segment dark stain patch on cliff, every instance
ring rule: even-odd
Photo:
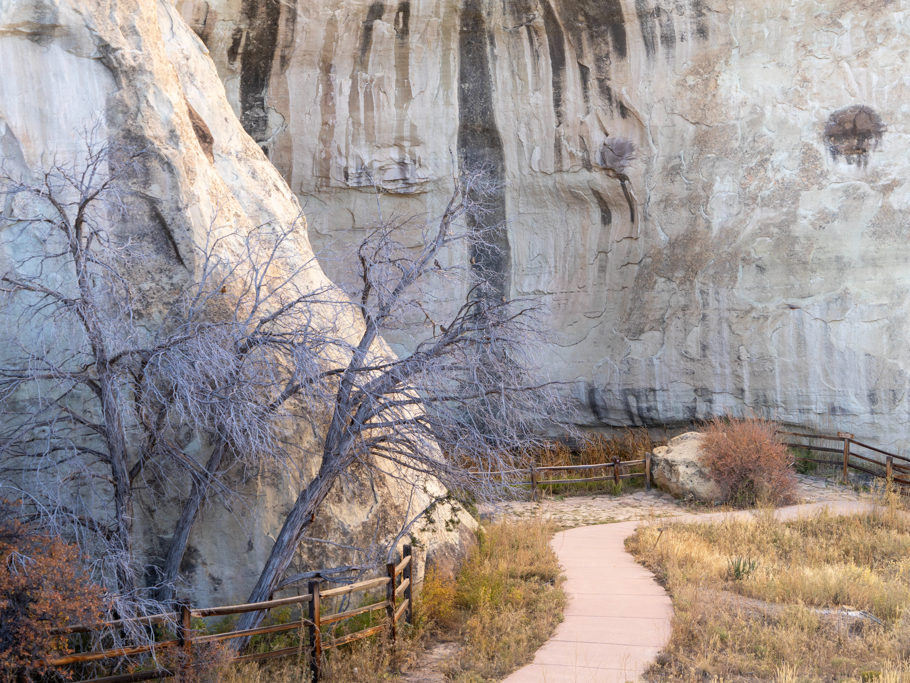
[[[879,146],[886,128],[877,112],[866,105],[855,105],[836,111],[829,116],[824,131],[824,140],[833,159],[843,158],[848,164],[864,167],[868,162],[869,154]]]
[[[486,277],[490,295],[504,296],[508,293],[509,263],[509,246],[506,225],[506,210],[504,188],[505,164],[502,139],[495,120],[492,77],[489,54],[489,35],[487,29],[483,0],[463,0],[459,22],[459,119],[457,144],[461,169],[468,173],[480,173],[486,176],[490,190],[481,194],[477,193],[472,199],[483,204],[487,211],[482,220],[489,226],[496,226],[490,237],[490,249],[478,244],[471,245],[471,257],[476,269]]]
[[[228,62],[231,66],[235,66],[242,50],[243,41],[246,34],[245,30],[241,27],[238,26],[233,30],[231,43],[227,51],[227,56]]]
[[[557,126],[562,125],[564,116],[563,105],[563,93],[565,85],[566,57],[563,32],[549,0],[542,0],[543,17],[547,38],[552,76],[552,97]]]
[[[690,0],[690,4],[695,24],[695,35],[700,39],[705,41],[708,37],[708,27],[703,0]]]
[[[204,120],[188,102],[186,102],[187,110],[192,127],[202,150],[210,162],[214,162],[213,149],[214,138],[209,128]]]
[[[658,0],[635,0],[635,7],[646,55],[653,59],[661,49],[665,52],[665,56],[669,58],[674,53],[677,43],[685,41],[690,34],[700,39],[705,41],[708,37],[708,24],[703,0],[689,0],[683,3],[676,3],[671,11],[661,5]]]
[[[564,3],[560,8],[560,14],[565,32],[569,35],[569,41],[578,56],[583,92],[587,109],[590,101],[590,87],[592,74],[599,94],[611,108],[616,105],[611,85],[612,79],[611,73],[615,62],[626,59],[628,54],[628,42],[621,0],[578,0],[571,3]]]
[[[635,5],[644,47],[647,56],[653,58],[657,50],[658,42],[656,24],[656,19],[649,5],[648,0],[636,0]]]
[[[578,61],[578,63],[583,99],[586,114],[590,112],[591,108],[590,93],[590,68]]]
[[[383,2],[372,2],[369,8],[366,20],[363,22],[359,54],[359,65],[360,71],[366,71],[369,67],[369,54],[372,47],[374,25],[376,21],[381,19],[385,10]]]
[[[400,2],[396,11],[394,22],[394,27],[398,41],[406,43],[409,39],[410,9],[410,0],[405,0]]]
[[[336,15],[332,14],[329,18],[326,27],[319,63],[320,93],[320,108],[321,124],[318,138],[317,183],[323,185],[330,185],[331,175],[331,165],[337,106],[336,102],[334,52],[338,28]]]
[[[658,24],[660,28],[660,35],[661,45],[669,56],[675,48],[676,42],[676,36],[673,18],[670,13],[658,6],[655,9]]]
[[[241,122],[246,132],[258,142],[262,142],[266,138],[268,130],[268,113],[266,107],[266,100],[271,72],[277,44],[281,6],[280,0],[243,0],[243,16],[247,29],[241,56],[240,91]]]
[[[612,213],[608,203],[606,197],[596,189],[592,189],[592,192],[599,207],[600,213],[601,223],[603,227],[609,227],[612,223]]]
[[[622,8],[622,0],[575,0],[575,2],[565,3],[562,11],[564,24],[570,35],[572,43],[576,50],[580,51],[586,42],[595,43],[597,56],[607,58],[611,55],[618,59],[626,59],[628,51],[624,14]],[[585,40],[586,33],[590,40]]]
[[[395,91],[396,111],[401,112],[406,111],[412,99],[412,91],[410,79],[410,42],[410,0],[402,0],[398,5],[394,19],[394,27],[396,38],[394,51],[395,53],[396,87]],[[405,127],[407,118],[404,114],[399,117],[397,133],[399,138],[403,140],[406,136]]]

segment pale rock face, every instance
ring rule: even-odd
[[[549,324],[557,338],[547,362],[551,377],[575,383],[574,394],[589,426],[685,422],[717,414],[751,412],[810,427],[847,430],[889,446],[908,446],[910,285],[910,200],[907,120],[910,96],[906,72],[910,11],[903,2],[823,0],[814,3],[638,0],[298,0],[296,4],[250,0],[176,0],[177,7],[209,47],[236,112],[305,204],[313,242],[321,253],[343,255],[377,216],[373,182],[383,189],[384,213],[439,215],[455,170],[485,164],[504,185],[492,215],[508,220],[500,239],[509,257],[498,262],[504,287],[514,296],[541,295],[549,302]],[[607,139],[634,141],[638,157],[629,167],[633,211],[614,172],[600,165]],[[417,332],[390,340],[408,349]],[[342,270],[324,259],[329,274]]]
[[[294,193],[237,120],[206,49],[169,1],[121,0],[87,3],[76,0],[11,1],[0,2],[0,153],[7,173],[29,174],[84,154],[84,130],[93,130],[97,140],[147,149],[145,177],[128,189],[129,221],[111,226],[118,238],[129,237],[146,248],[149,258],[128,274],[146,305],[139,313],[147,326],[154,326],[177,292],[189,283],[199,266],[192,245],[200,242],[211,225],[228,226],[239,235],[268,222],[289,226],[300,217],[301,207]],[[265,469],[238,483],[246,501],[228,510],[216,502],[205,509],[191,535],[183,569],[187,584],[180,594],[191,595],[195,604],[220,604],[245,598],[255,581],[286,514],[303,484],[296,476]],[[373,489],[348,482],[336,488],[310,532],[342,544],[367,546],[377,532],[394,535],[410,512],[418,511],[445,489],[433,480],[414,491],[399,479],[379,477]],[[137,505],[136,527],[140,529],[141,555],[155,558],[180,512],[180,502],[165,491],[147,491]],[[444,507],[435,513],[438,524],[414,526],[425,553],[458,553],[464,533],[475,527],[469,515]],[[302,549],[300,567],[316,568],[351,563],[352,557],[321,543]],[[30,247],[27,234],[15,239],[5,234],[0,242],[0,272],[18,264]],[[299,274],[301,287],[315,290],[330,283],[316,262]],[[313,253],[304,230],[299,230],[293,248],[298,264],[308,263]],[[299,463],[304,481],[316,471],[319,459]],[[303,426],[291,436],[303,444],[313,441]],[[450,516],[459,520],[453,532],[444,527]]]
[[[655,448],[652,454],[652,477],[655,485],[676,497],[685,500],[692,500],[705,503],[720,503],[724,497],[722,491],[701,462],[702,434],[697,432],[688,432],[669,440],[668,445]]]

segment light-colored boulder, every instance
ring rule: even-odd
[[[385,215],[440,214],[456,166],[491,160],[504,186],[497,210],[507,221],[506,280],[512,295],[540,294],[551,304],[547,324],[559,338],[547,360],[552,378],[574,383],[574,394],[589,426],[680,423],[729,412],[755,413],[809,427],[847,430],[885,444],[910,446],[910,355],[903,353],[910,328],[910,173],[906,42],[910,27],[910,5],[885,1],[595,0],[288,0],[176,0],[177,6],[210,49],[232,105],[298,195],[305,200],[315,247],[340,259],[324,261],[330,275],[340,274],[344,256],[378,214],[370,178],[382,186]],[[634,221],[621,186],[597,155],[608,137],[630,139],[639,156],[628,168],[635,212]],[[881,119],[849,115],[855,105],[868,106]],[[409,349],[416,338],[404,331],[391,341]]]
[[[706,468],[701,463],[701,454],[702,434],[697,432],[687,432],[670,440],[667,446],[655,448],[652,455],[652,479],[656,486],[676,497],[685,500],[691,500],[707,503],[719,503],[723,497],[720,487],[711,479]]]
[[[130,219],[111,222],[112,243],[128,242],[145,255],[126,275],[140,296],[136,316],[142,326],[152,331],[181,289],[193,281],[201,266],[193,244],[201,244],[213,225],[231,234],[218,241],[218,255],[230,259],[242,250],[243,235],[263,224],[291,225],[300,218],[301,206],[288,184],[238,122],[205,45],[188,27],[170,0],[112,0],[106,3],[77,0],[0,1],[0,159],[7,174],[36,177],[53,162],[67,163],[85,153],[84,130],[93,130],[97,142],[144,149],[142,170],[120,190]],[[190,596],[196,605],[243,601],[253,586],[284,519],[300,490],[318,469],[320,450],[305,419],[281,439],[298,447],[301,460],[286,468],[264,466],[246,470],[229,483],[242,494],[238,500],[219,499],[206,506],[191,534],[182,569],[185,582],[178,594]],[[347,480],[336,485],[308,535],[329,541],[304,544],[294,570],[363,563],[364,556],[345,549],[346,545],[374,550],[446,489],[437,481],[403,471],[365,481]],[[151,562],[160,561],[190,482],[188,475],[140,491],[136,505],[137,554]],[[420,555],[457,552],[464,530],[476,527],[471,516],[444,504],[435,511],[435,523],[413,527],[420,540]],[[315,291],[332,284],[315,261],[304,224],[288,247],[287,268],[302,291]],[[27,229],[5,230],[0,241],[0,273],[23,266],[37,245]],[[0,361],[12,348],[20,311],[1,310]],[[348,331],[354,341],[360,333],[355,320]],[[203,461],[208,456],[200,446],[191,454]],[[68,338],[59,334],[54,342],[65,344]]]

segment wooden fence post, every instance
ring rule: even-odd
[[[535,501],[537,500],[537,473],[534,464],[531,464],[531,470],[532,500]]]
[[[843,462],[842,477],[845,484],[849,482],[849,476],[848,472],[850,449],[850,442],[854,435],[852,433],[838,432],[837,436],[843,439],[844,444],[843,447]]]
[[[889,486],[893,483],[893,456],[888,455],[886,459],[886,479]]]
[[[646,490],[651,491],[651,453],[650,451],[645,454],[645,482]]]
[[[407,603],[405,614],[405,622],[412,625],[412,599],[413,575],[414,559],[411,545],[407,543],[404,547],[404,555],[411,558],[406,568],[405,577],[408,581],[404,596]]]
[[[390,636],[393,646],[397,639],[397,631],[395,618],[396,598],[396,564],[393,562],[387,564],[387,573],[390,580],[387,586],[387,614],[389,618],[390,626]]]
[[[309,609],[309,620],[313,623],[309,626],[310,646],[310,662],[312,679],[314,682],[318,681],[321,675],[322,646],[321,629],[320,580],[313,580],[309,582],[309,592],[310,596]]]
[[[191,613],[189,605],[185,604],[181,604],[179,608],[180,621],[180,625],[178,629],[178,639],[180,650],[182,655],[178,664],[178,681],[183,682],[189,680],[189,671],[191,666],[192,648],[192,634]]]
[[[614,484],[618,486],[620,482],[619,471],[619,464],[620,462],[618,458],[613,458],[613,474]]]

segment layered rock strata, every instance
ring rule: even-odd
[[[325,256],[345,254],[377,217],[375,187],[381,188],[384,213],[439,215],[455,171],[483,167],[502,187],[491,207],[491,220],[506,219],[497,239],[506,252],[492,264],[499,286],[513,296],[542,296],[549,304],[548,325],[557,337],[548,360],[551,377],[570,382],[587,426],[684,422],[720,413],[751,411],[809,427],[847,430],[891,446],[910,446],[904,427],[910,413],[910,359],[907,355],[910,209],[906,74],[910,8],[877,0],[743,3],[726,0],[353,0],[177,0],[177,7],[209,48],[236,112],[306,206],[314,243]],[[638,157],[619,170],[610,149],[630,140]],[[324,259],[330,276],[342,278],[343,267]],[[402,333],[395,342],[408,349],[417,333]]]

